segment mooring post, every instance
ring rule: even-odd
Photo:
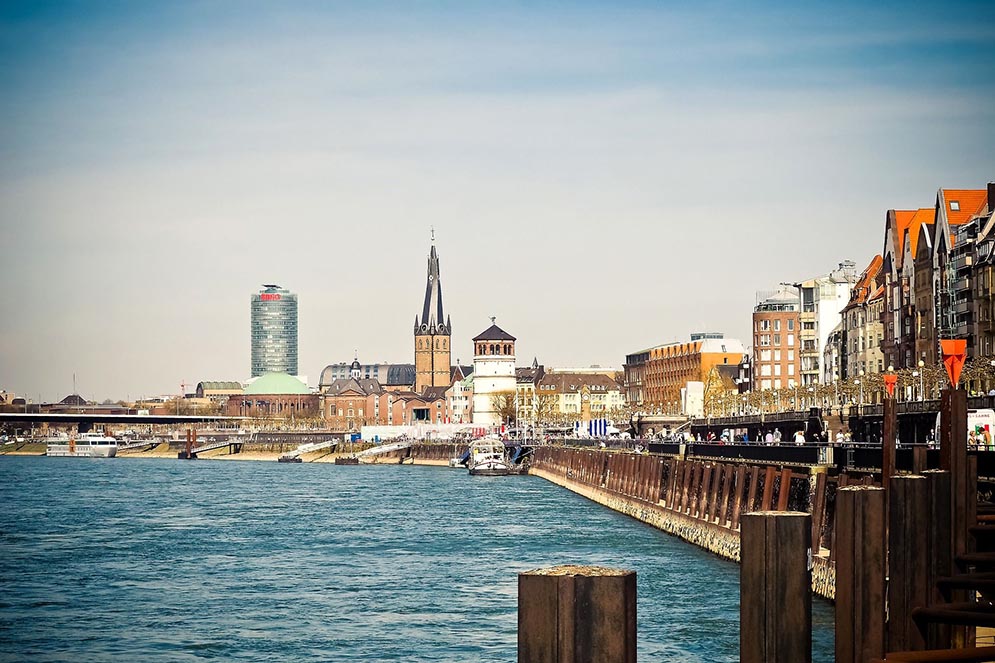
[[[927,576],[926,580],[927,604],[931,606],[942,604],[945,600],[936,584],[937,579],[953,575],[953,561],[951,557],[950,486],[950,473],[944,470],[926,470],[923,474],[927,481],[927,507],[928,511],[926,532],[927,540]],[[942,624],[931,624],[926,635],[927,647],[931,649],[949,648],[952,644],[950,626]]]
[[[941,397],[941,417],[940,433],[941,469],[950,471],[951,495],[952,557],[966,552],[967,546],[967,423],[966,390],[948,388],[943,390]]]
[[[742,515],[740,603],[740,663],[773,663],[777,662],[810,663],[812,635],[811,612],[811,579],[812,575],[811,518],[809,514],[799,512],[760,511]]]
[[[565,565],[520,573],[518,579],[518,663],[636,663],[636,572],[600,567]]]
[[[895,473],[895,464],[897,429],[897,408],[896,399],[891,396],[886,396],[883,401],[883,410],[884,418],[883,422],[882,471],[881,485],[886,491],[889,486],[889,480]]]
[[[888,599],[889,612],[888,627],[888,648],[893,651],[917,651],[925,648],[925,640],[912,619],[911,613],[914,608],[926,606],[928,602],[927,579],[928,573],[926,520],[929,516],[928,509],[928,482],[924,476],[907,475],[892,477],[888,496],[889,502],[889,576]]]
[[[865,486],[853,486],[840,489],[836,495],[836,518],[837,536],[835,600],[835,663],[864,663],[870,659],[883,658],[886,650],[885,635],[885,597],[887,572],[884,527],[886,507],[886,492],[884,488]]]

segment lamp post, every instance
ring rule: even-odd
[[[862,412],[863,392],[863,382],[861,378],[864,376],[864,371],[860,369],[859,374],[859,378],[854,381],[859,386],[858,408],[858,412]]]
[[[924,369],[925,364],[923,360],[918,360],[918,370],[920,393],[920,401],[924,400]]]

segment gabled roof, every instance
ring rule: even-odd
[[[473,370],[473,366],[467,366],[455,365],[451,367],[451,377],[450,382],[451,384],[458,380],[461,381],[472,375]]]
[[[865,269],[858,278],[851,292],[851,296],[849,301],[843,310],[845,311],[855,306],[861,305],[868,301],[875,287],[875,280],[883,265],[883,260],[881,255],[875,255]]]
[[[477,336],[472,339],[474,341],[516,341],[515,337],[509,334],[500,328],[496,324],[492,324],[490,327]]]
[[[958,189],[941,189],[938,198],[938,206],[942,200],[945,215],[950,225],[959,225],[967,222],[976,216],[983,214],[987,206],[987,189],[972,190]]]
[[[600,391],[618,391],[622,389],[615,380],[602,374],[553,373],[547,373],[540,381],[540,386],[553,387],[552,391],[560,393],[575,393],[579,391],[585,386]]]
[[[339,378],[330,383],[325,391],[326,395],[337,396],[349,393],[354,393],[365,396],[383,393],[383,389],[378,380],[372,379]]]
[[[77,394],[70,394],[60,401],[60,404],[64,405],[75,406],[83,406],[88,405],[88,402]]]
[[[920,208],[914,212],[910,220],[907,228],[910,245],[909,244],[910,254],[914,259],[916,254],[920,235],[920,228],[925,224],[932,226],[935,222],[935,208]]]

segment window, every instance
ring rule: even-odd
[[[760,336],[760,345],[763,346],[770,346],[770,335],[768,334],[764,334]]]
[[[780,376],[781,374],[781,365],[779,364],[775,364],[774,367],[774,376]]]
[[[780,331],[781,329],[781,322],[779,319],[774,321],[774,331]]]
[[[795,365],[793,364],[788,364],[787,368],[789,368],[787,372],[788,376],[793,376],[795,373]],[[794,381],[789,381],[789,387],[791,382],[793,382]]]
[[[771,376],[771,365],[767,364],[765,364],[761,366],[761,376]]]
[[[776,347],[781,345],[781,335],[779,334],[774,334],[773,337],[773,343]]]
[[[761,321],[760,326],[761,331],[768,331],[770,328],[770,320],[766,319],[765,319]]]
[[[789,319],[788,321],[787,319],[787,330],[789,331],[793,331],[795,326],[794,323],[795,322],[793,319]]]
[[[775,351],[774,349],[774,360],[780,362],[781,360],[781,351],[780,349],[776,349]]]
[[[769,350],[761,350],[760,353],[760,360],[763,361],[770,361],[771,357],[771,351]]]
[[[767,390],[771,389],[771,380],[767,379],[769,380],[762,380],[761,382],[761,386],[762,390]]]
[[[787,337],[787,345],[790,346],[794,346],[794,335],[792,334],[788,334]]]
[[[790,363],[794,361],[794,350],[790,348],[787,352],[787,359]]]
[[[950,201],[950,207],[951,211],[960,211],[959,202],[960,201]]]
[[[814,330],[815,326],[815,322],[805,322],[801,327],[805,330]]]

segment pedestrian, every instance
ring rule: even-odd
[[[768,446],[773,445],[774,439],[774,437],[772,432],[768,430],[764,437],[764,441]]]
[[[836,444],[843,444],[845,440],[844,432],[841,430],[836,433],[836,437],[835,438]]]
[[[773,436],[774,436],[774,440],[775,444],[780,444],[780,443],[782,439],[782,435],[779,429],[775,428]]]
[[[795,432],[794,441],[796,445],[801,445],[805,444],[806,440],[804,432],[801,429]]]

